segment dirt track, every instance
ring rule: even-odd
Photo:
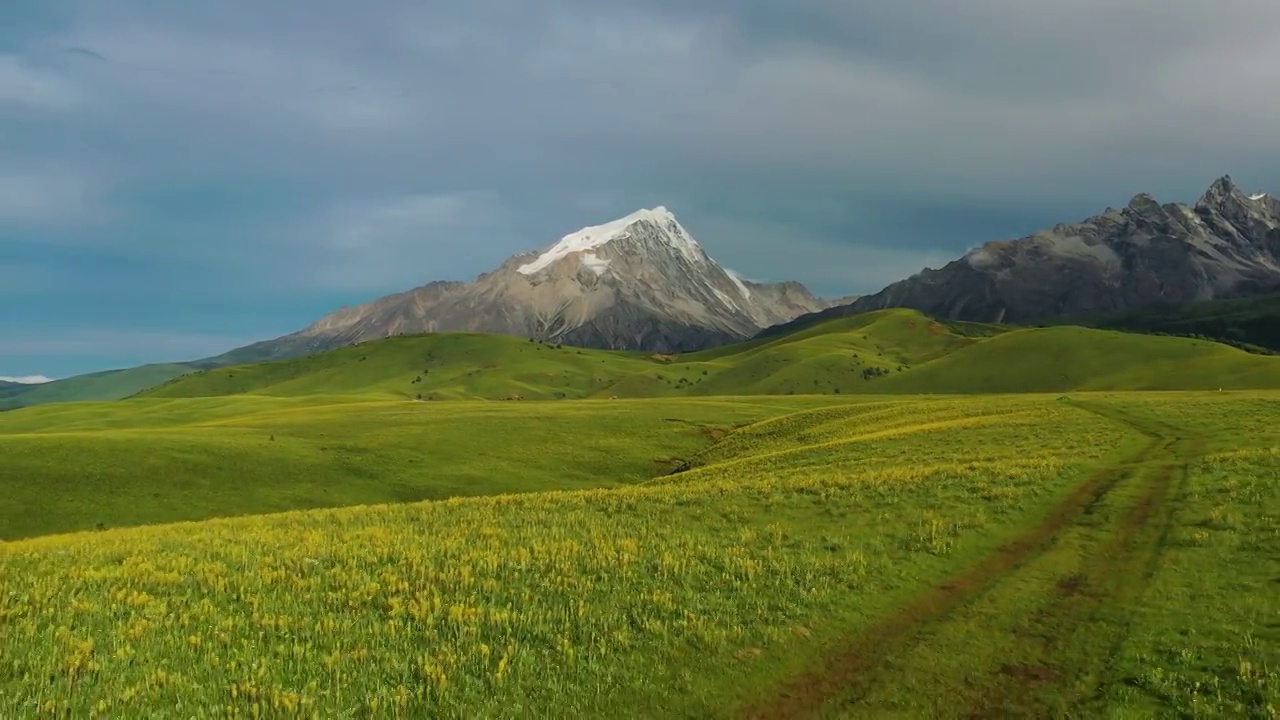
[[[799,718],[846,715],[856,717],[887,713],[876,697],[895,686],[931,690],[940,697],[923,698],[933,717],[1049,717],[1061,715],[1092,701],[1105,681],[1107,666],[1123,641],[1125,611],[1138,599],[1159,560],[1170,521],[1170,486],[1184,479],[1186,464],[1203,452],[1202,440],[1156,420],[1126,416],[1108,408],[1075,402],[1077,407],[1129,425],[1150,438],[1145,446],[1124,461],[1095,470],[1042,519],[975,564],[923,593],[919,598],[830,649],[819,666],[785,681],[774,695],[739,712],[742,718]],[[978,668],[948,685],[926,676],[935,671],[908,658],[937,632],[949,632],[963,641],[999,644],[1006,660],[994,668]],[[1068,536],[1083,559],[1078,570],[1048,582],[1029,567]],[[1035,588],[1034,610],[992,628],[974,605],[1026,593],[1028,585]]]

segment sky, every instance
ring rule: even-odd
[[[195,359],[299,329],[332,310],[441,279],[471,279],[513,254],[548,247],[564,234],[648,207],[666,205],[715,258],[753,280],[799,280],[826,297],[871,292],[926,267],[938,267],[984,241],[1020,237],[1056,223],[1082,219],[1148,191],[1163,201],[1194,201],[1215,177],[1230,173],[1245,190],[1280,190],[1280,4],[1272,0],[968,0],[787,0],[475,0],[449,4],[403,0],[218,0],[7,0],[0,4],[0,378],[58,377],[149,362]]]

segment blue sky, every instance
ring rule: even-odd
[[[197,358],[292,331],[338,307],[440,279],[470,279],[515,252],[537,249],[580,227],[660,204],[669,207],[716,258],[753,279],[797,279],[827,296],[871,291],[927,266],[937,267],[970,247],[1090,215],[1146,190],[1163,200],[1193,201],[1214,177],[1229,172],[1247,189],[1280,190],[1280,2],[1251,0],[1194,3],[1012,0],[857,2],[849,0],[470,0],[466,3],[313,0],[158,2],[139,0],[9,0],[0,5],[0,377],[71,374],[148,362]]]

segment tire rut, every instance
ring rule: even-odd
[[[1182,459],[1196,456],[1202,445],[1198,439],[1179,436],[1177,427],[1142,421],[1087,404],[1074,402],[1075,407],[1133,427],[1151,440],[1140,450],[1119,462],[1095,470],[1035,525],[1015,536],[974,565],[924,592],[919,598],[830,649],[816,668],[788,679],[774,695],[740,710],[739,718],[809,718],[821,713],[835,698],[857,702],[877,680],[875,669],[891,654],[911,646],[919,633],[946,620],[953,612],[998,587],[1000,582],[1052,547],[1057,538],[1083,516],[1089,516],[1120,483],[1142,482],[1139,499],[1129,506],[1097,556],[1101,562],[1082,577],[1061,579],[1047,610],[1038,612],[1031,622],[1047,639],[1039,655],[1049,658],[1085,626],[1096,621],[1096,609],[1118,601],[1123,603],[1138,594],[1157,565],[1170,520],[1165,510],[1170,481]],[[959,715],[973,718],[1047,715],[1051,709],[1039,699],[1047,686],[1083,680],[1095,692],[1098,679],[1081,677],[1105,665],[1110,657],[1099,657],[1071,679],[1036,663],[1000,668],[1000,675],[976,679],[976,685],[992,690]],[[1116,654],[1123,636],[1106,643],[1108,656]]]

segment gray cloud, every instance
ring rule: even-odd
[[[405,289],[422,283],[424,278],[458,277],[467,267],[456,260],[472,254],[495,264],[512,251],[512,238],[518,236],[509,223],[504,206],[494,194],[485,192],[459,192],[439,195],[423,194],[346,200],[333,205],[321,213],[283,231],[283,235],[293,242],[298,254],[308,254],[311,260],[304,272],[293,279],[303,285],[346,290],[374,291],[391,285]]]
[[[0,113],[17,121],[0,143],[0,160],[42,152],[44,170],[9,162],[0,178],[0,224],[89,215],[114,223],[74,237],[121,257],[146,257],[213,286],[217,277],[234,279],[238,295],[300,292],[322,311],[340,293],[344,302],[441,278],[469,279],[512,253],[548,244],[569,231],[645,206],[670,206],[714,256],[750,277],[799,279],[830,295],[872,291],[925,265],[936,266],[983,240],[1014,236],[1122,203],[1139,190],[1188,201],[1223,171],[1255,187],[1280,190],[1280,47],[1280,3],[1250,0],[1172,6],[1155,0],[1054,2],[1031,0],[852,2],[842,0],[481,1],[426,5],[390,0],[365,9],[338,0],[161,4],[120,0],[74,6],[55,29],[29,35],[0,57]]]

